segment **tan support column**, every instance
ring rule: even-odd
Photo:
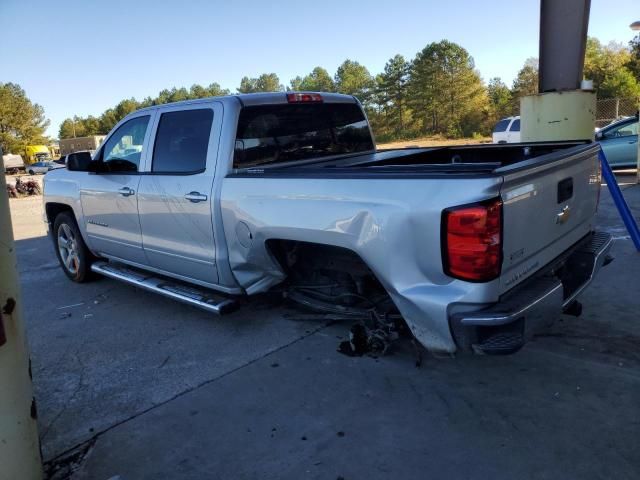
[[[522,97],[520,101],[521,129],[521,142],[577,140],[593,140],[594,134],[596,103],[596,95],[594,91],[573,90],[560,92],[550,92]]]
[[[17,264],[3,162],[0,149],[0,382],[0,480],[39,480],[43,477],[36,418],[29,367],[29,357],[24,330]]]

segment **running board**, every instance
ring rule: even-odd
[[[148,272],[121,264],[100,261],[92,264],[91,270],[107,277],[125,282],[145,290],[150,291],[181,302],[218,314],[227,313],[235,309],[238,305],[237,301],[216,293],[210,290],[185,284],[177,281],[157,276]]]

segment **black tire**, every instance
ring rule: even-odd
[[[35,175],[35,172],[32,170],[30,170],[28,171],[29,175]]]
[[[55,217],[52,234],[56,255],[65,274],[74,282],[81,283],[91,280],[93,277],[91,269],[91,264],[95,258],[88,249],[85,244],[73,215],[71,212],[62,212]]]

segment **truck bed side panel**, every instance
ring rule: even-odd
[[[283,273],[264,245],[268,239],[284,239],[318,243],[346,248],[356,252],[369,267],[390,294],[415,335],[423,344],[434,351],[452,352],[456,349],[448,327],[446,305],[452,301],[483,303],[496,301],[498,297],[498,280],[481,285],[455,280],[445,275],[442,270],[440,246],[440,221],[443,209],[455,205],[494,198],[498,195],[501,179],[497,177],[437,179],[412,178],[398,179],[362,178],[290,179],[284,171],[281,178],[239,177],[225,179],[222,192],[222,212],[231,268],[238,282],[249,294],[263,291],[283,280]]]

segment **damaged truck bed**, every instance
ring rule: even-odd
[[[135,112],[118,124],[92,159],[79,154],[66,171],[50,172],[45,181],[45,206],[57,254],[68,277],[83,282],[92,270],[219,313],[233,306],[233,296],[282,289],[290,299],[314,309],[350,315],[373,315],[381,318],[402,317],[419,343],[434,352],[510,353],[520,348],[533,332],[556,319],[563,310],[576,310],[576,298],[606,261],[611,238],[592,229],[601,187],[597,145],[587,142],[565,142],[451,147],[376,151],[368,123],[358,100],[342,94],[288,93],[231,96],[157,106]]]

